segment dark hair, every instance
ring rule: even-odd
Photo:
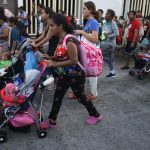
[[[67,13],[66,12],[65,10],[63,11],[62,12],[63,15]]]
[[[7,17],[4,15],[0,14],[0,19],[4,21],[7,21]]]
[[[124,20],[124,18],[125,17],[121,16],[118,18]]]
[[[142,11],[141,10],[137,10],[137,13],[142,13]]]
[[[8,17],[8,21],[11,23],[14,23],[16,26],[18,22],[18,19],[14,17],[10,17],[9,19]]]
[[[96,10],[96,6],[95,5],[92,1],[87,1],[89,2],[85,2],[84,4],[90,11],[91,9],[91,12],[95,19],[98,19],[99,18],[99,14]]]
[[[68,21],[68,18],[61,14],[55,13],[49,18],[53,20],[55,24],[59,26],[59,25],[63,25],[63,30],[67,33],[72,34],[73,32],[73,28],[71,22]]]
[[[62,14],[63,11],[62,10],[58,10],[58,13]]]
[[[2,7],[0,7],[0,14],[3,15],[4,15],[4,8]]]
[[[54,13],[53,9],[49,7],[47,7],[44,9],[46,14],[50,14],[49,15],[50,18]]]
[[[129,11],[128,14],[131,13],[133,13],[134,17],[136,15],[136,11]]]
[[[43,9],[45,9],[45,6],[42,4],[38,4],[38,8],[39,7]]]
[[[119,23],[117,24],[118,28],[123,28],[123,25]]]
[[[103,14],[104,11],[101,9],[96,10],[100,12]]]
[[[143,18],[145,19],[150,19],[150,16],[146,16],[146,17]]]
[[[115,11],[111,9],[108,9],[107,12],[109,13],[111,17],[115,17]]]
[[[24,7],[22,6],[19,7],[20,10],[24,10]]]

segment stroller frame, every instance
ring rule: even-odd
[[[36,124],[37,128],[37,133],[39,137],[39,138],[43,138],[47,136],[47,134],[46,130],[41,127],[40,124],[42,120],[42,106],[44,98],[43,91],[44,93],[44,89],[41,89],[40,100],[38,101],[38,105],[36,109],[32,103],[31,99],[34,99],[35,96],[39,86],[44,73],[45,73],[46,66],[46,62],[44,61],[39,64],[37,69],[41,69],[39,68],[42,67],[42,69],[39,76],[38,77],[37,81],[34,84],[34,90],[25,98],[25,102],[20,105],[17,105],[15,104],[11,106],[5,108],[4,106],[3,112],[5,119],[1,125],[0,123],[0,143],[3,143],[7,141],[7,132],[2,128],[9,123],[10,119],[12,119],[15,115],[16,114],[25,106],[25,107],[28,106],[28,108],[30,107],[33,114],[33,115],[32,119],[34,120],[34,124]],[[22,53],[25,53],[24,49],[27,45],[28,47],[28,42],[29,41],[25,40],[18,46],[21,46],[21,49],[18,57],[22,57]],[[14,71],[13,66],[11,66],[14,76],[16,73]],[[39,108],[39,112],[37,111]],[[30,114],[27,112],[26,112],[26,113]],[[24,44],[23,46],[21,45]],[[7,113],[7,118],[6,116]],[[26,85],[25,86],[26,88]]]

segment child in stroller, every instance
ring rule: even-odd
[[[1,129],[6,125],[8,125],[15,128],[20,128],[35,124],[37,125],[38,137],[42,138],[46,137],[47,134],[45,130],[40,127],[41,117],[41,111],[42,107],[43,99],[43,92],[41,92],[41,100],[38,105],[39,107],[40,105],[40,112],[38,113],[37,114],[38,107],[36,110],[33,106],[32,102],[35,96],[39,86],[45,79],[46,61],[44,60],[41,61],[36,68],[32,68],[33,66],[35,67],[35,65],[29,66],[25,64],[24,66],[24,61],[25,55],[26,57],[26,63],[27,61],[27,56],[29,52],[34,52],[29,50],[30,41],[26,40],[26,41],[21,43],[20,46],[19,55],[17,60],[11,66],[6,69],[3,69],[1,73],[0,74],[0,87],[1,91],[0,92],[2,103],[0,106],[0,142],[1,143],[5,142],[7,139],[7,132]],[[25,74],[24,71],[24,67],[25,69]],[[32,77],[31,79],[31,75],[32,73]]]
[[[136,75],[137,75],[138,79],[142,80],[144,79],[144,75],[149,72],[150,72],[150,40],[147,38],[143,38],[145,39],[141,42],[140,46],[140,50],[135,51],[134,56],[135,60],[135,64],[134,68],[133,68],[129,71],[129,75],[133,76]]]

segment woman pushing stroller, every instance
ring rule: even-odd
[[[54,57],[47,61],[47,66],[50,67],[56,67],[58,73],[61,69],[61,75],[57,83],[56,90],[54,96],[52,108],[47,120],[42,122],[41,125],[42,128],[51,128],[56,126],[56,122],[57,118],[62,102],[63,98],[69,87],[71,87],[78,100],[81,104],[85,106],[89,114],[89,116],[86,122],[89,125],[93,125],[97,123],[99,121],[101,121],[102,117],[95,107],[92,103],[91,101],[87,101],[84,91],[85,75],[84,71],[77,65],[78,61],[78,42],[73,38],[69,38],[66,43],[66,45],[67,49],[63,48],[62,45],[64,37],[68,34],[72,34],[73,30],[71,25],[67,20],[65,16],[60,14],[55,14],[50,17],[50,31],[53,36],[57,36],[59,38],[59,42],[57,46],[57,48],[55,52]]]

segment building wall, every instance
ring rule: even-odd
[[[15,14],[17,13],[17,9],[18,3],[17,5],[17,0],[0,0],[0,6],[8,9]],[[8,3],[7,4],[3,4],[4,1]]]
[[[53,10],[57,12],[59,10],[63,10],[63,11],[65,10],[68,16],[69,15],[73,15],[81,19],[82,19],[82,12],[83,0],[23,0],[23,5],[25,8],[25,10],[29,13],[27,14],[31,14],[32,10],[32,5],[34,1],[36,5],[40,3],[44,4],[45,6],[53,8]],[[37,20],[35,20],[31,15],[31,28],[29,30],[29,34],[34,35],[36,35],[37,27]]]

